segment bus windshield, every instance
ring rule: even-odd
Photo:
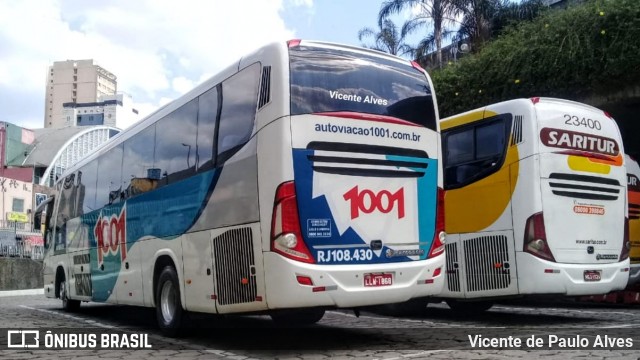
[[[344,111],[389,116],[408,121],[436,131],[436,120],[433,93],[425,74],[412,66],[380,57],[369,56],[342,50],[303,46],[289,48],[290,60],[291,115]]]

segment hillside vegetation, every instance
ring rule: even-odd
[[[622,89],[628,85],[640,83],[640,0],[593,0],[564,10],[551,10],[532,21],[524,22],[512,27],[497,39],[488,44],[478,53],[461,59],[456,63],[449,63],[442,69],[431,72],[439,104],[441,118],[492,103],[520,97],[549,96],[570,99],[581,99],[593,95],[602,95]]]

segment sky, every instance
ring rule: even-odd
[[[363,27],[377,28],[377,16],[382,0],[137,0],[111,0],[97,1],[75,0],[0,0],[0,120],[28,128],[42,128],[44,124],[44,105],[46,75],[49,67],[55,61],[90,59],[117,76],[118,91],[132,95],[134,106],[142,117],[183,94],[241,57],[267,43],[298,38],[361,45],[356,34]]]

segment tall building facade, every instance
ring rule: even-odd
[[[96,103],[102,96],[115,95],[117,91],[117,79],[115,75],[103,68],[97,65],[91,60],[70,60],[54,62],[47,73],[44,128],[57,128],[67,126],[66,117],[63,116],[63,103]]]
[[[127,94],[119,93],[115,95],[109,95],[99,96],[98,101],[89,103],[71,102],[63,104],[63,114],[64,126],[88,126],[103,125],[123,129],[133,124],[139,120],[139,114],[137,110],[133,108],[133,99]]]

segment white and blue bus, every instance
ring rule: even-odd
[[[348,308],[398,302],[440,293],[444,282],[444,214],[440,207],[443,196],[437,103],[429,76],[416,63],[375,51],[333,44],[297,40],[267,45],[237,62],[188,93],[131,127],[69,170],[57,182],[55,200],[46,205],[46,251],[44,277],[46,297],[59,298],[68,311],[78,307],[81,300],[155,307],[160,328],[170,334],[178,332],[185,311],[216,313],[263,312],[282,322],[314,323],[320,320],[327,308]]]

